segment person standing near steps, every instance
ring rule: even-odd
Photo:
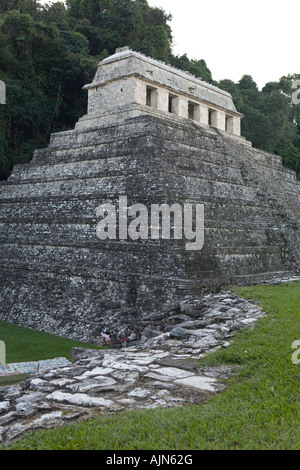
[[[130,325],[127,325],[127,326],[124,331],[124,336],[122,340],[122,346],[124,346],[124,347],[129,345],[129,341],[130,342],[136,339],[136,335],[132,329]]]
[[[103,325],[103,328],[101,330],[101,336],[105,339],[106,345],[109,345],[110,344],[110,340],[109,331],[107,327],[105,326],[107,325]]]

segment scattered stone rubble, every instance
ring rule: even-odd
[[[127,410],[180,406],[201,403],[215,393],[221,392],[226,386],[226,379],[237,373],[236,367],[231,366],[199,368],[198,359],[220,348],[228,347],[232,338],[237,331],[250,327],[259,319],[266,315],[257,304],[240,298],[230,292],[223,292],[216,295],[208,295],[202,298],[188,298],[176,306],[172,305],[143,319],[135,325],[138,339],[125,348],[97,350],[78,348],[73,349],[74,362],[48,371],[29,375],[24,381],[17,385],[0,388],[0,443],[3,445],[21,437],[26,433],[39,429],[55,427],[68,423],[85,419],[104,413],[117,413]]]

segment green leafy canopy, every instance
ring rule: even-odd
[[[86,92],[81,88],[93,79],[99,61],[115,52],[116,48],[126,45],[135,50],[189,72],[230,92],[238,110],[245,115],[242,124],[242,133],[256,147],[281,154],[285,165],[300,174],[300,105],[292,105],[292,83],[299,75],[283,77],[277,82],[268,83],[260,92],[251,76],[245,75],[237,84],[230,80],[214,81],[204,59],[195,58],[191,59],[185,54],[179,56],[172,53],[172,32],[169,24],[171,16],[162,9],[149,6],[147,0],[69,0],[42,5],[38,0],[0,0],[0,79],[6,83],[7,106],[0,106],[0,179],[7,179],[14,164],[29,162],[34,149],[47,146],[51,133],[73,128],[77,120],[86,113],[87,99]]]

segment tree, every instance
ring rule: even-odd
[[[170,61],[173,66],[185,71],[187,71],[193,75],[207,82],[211,83],[213,82],[211,73],[206,64],[204,60],[189,59],[186,53],[181,56],[172,56]]]
[[[10,172],[14,163],[26,162],[30,160],[34,149],[42,147],[47,144],[51,132],[73,127],[78,118],[86,112],[86,94],[82,89],[83,85],[91,80],[97,67],[97,60],[88,57],[87,39],[77,32],[60,32],[53,23],[47,24],[17,10],[10,10],[0,16],[0,79],[5,80],[7,93],[7,105],[2,107],[1,114],[0,159],[0,179],[6,178]]]
[[[82,89],[83,85],[90,82],[94,75],[99,61],[114,53],[116,48],[126,46],[189,72],[207,82],[215,84],[232,94],[237,110],[246,115],[242,122],[242,134],[256,147],[283,155],[284,164],[300,173],[300,105],[292,102],[292,82],[300,79],[300,74],[284,76],[277,82],[269,82],[260,92],[251,75],[244,75],[238,83],[223,79],[219,84],[214,81],[205,61],[201,59],[191,59],[185,54],[177,56],[172,53],[172,33],[169,23],[171,16],[162,9],[149,6],[147,0],[69,0],[43,5],[37,0],[0,0],[0,80],[6,81],[7,105],[0,107],[0,180],[8,177],[14,163],[30,161],[33,150],[47,145],[51,133],[73,128],[76,121],[86,112],[87,94]]]
[[[252,146],[265,150],[282,155],[284,165],[288,168],[295,170],[300,177],[300,105],[292,104],[292,85],[293,81],[299,79],[300,75],[294,74],[293,76],[283,77],[277,82],[268,82],[260,92],[257,86],[251,76],[247,75],[243,76],[237,84],[229,80],[222,80],[218,85],[223,89],[231,93],[238,111],[244,114],[244,119],[242,121],[242,134],[254,144]]]

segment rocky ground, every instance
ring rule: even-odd
[[[257,305],[240,298],[229,292],[225,292],[215,295],[208,295],[202,298],[189,298],[177,305],[162,309],[141,320],[134,326],[138,340],[125,348],[99,350],[73,349],[74,362],[55,369],[29,375],[26,380],[17,385],[0,388],[0,444],[6,444],[36,429],[49,428],[84,419],[103,413],[117,413],[128,410],[162,407],[169,407],[200,403],[226,388],[226,379],[236,373],[235,369],[229,366],[208,368],[200,368],[197,359],[219,348],[226,348],[237,331],[248,328],[265,315]]]

